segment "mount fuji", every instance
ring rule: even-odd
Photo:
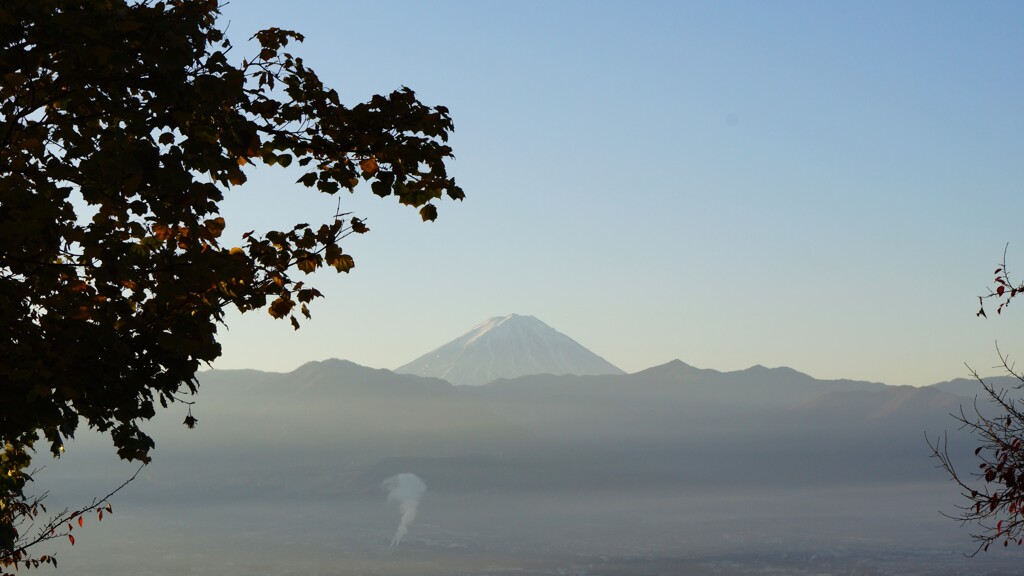
[[[440,378],[457,385],[482,385],[497,379],[540,374],[565,375],[620,375],[624,372],[567,336],[557,331],[535,317],[513,314],[506,316],[492,318],[478,325],[462,336],[396,369],[400,373]]]

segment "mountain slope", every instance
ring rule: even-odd
[[[514,378],[533,374],[580,375],[623,374],[621,370],[565,335],[555,330],[533,316],[513,315],[492,318],[478,325],[462,336],[396,369],[398,373],[440,378],[457,385],[481,385],[500,378]]]

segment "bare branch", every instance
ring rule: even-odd
[[[979,441],[974,454],[977,459],[977,470],[965,475],[957,466],[948,449],[948,437],[945,433],[933,440],[926,438],[940,469],[944,469],[959,488],[966,503],[955,506],[958,512],[944,515],[972,528],[971,537],[978,546],[970,556],[988,549],[991,544],[1001,542],[1005,547],[1012,543],[1024,545],[1024,414],[1009,390],[984,379],[972,368],[971,373],[981,386],[983,396],[993,410],[983,410],[976,395],[971,416],[961,407],[959,413],[952,413],[951,417],[959,424],[959,429],[967,431]],[[1024,374],[1016,371],[1008,356],[998,351],[1001,368],[1009,375],[1021,382],[1012,389],[1020,389],[1024,384]]]

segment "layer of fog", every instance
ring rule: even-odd
[[[158,442],[154,463],[113,500],[114,514],[76,529],[76,545],[54,544],[62,563],[81,574],[311,574],[473,574],[578,567],[577,573],[623,573],[621,562],[674,563],[693,574],[727,559],[762,558],[754,562],[800,562],[839,574],[824,558],[845,558],[849,565],[898,557],[919,565],[937,558],[953,568],[970,545],[966,531],[939,514],[957,501],[957,492],[930,461],[923,434],[951,428],[947,413],[957,398],[939,390],[899,389],[864,383],[823,383],[785,372],[719,376],[675,370],[643,377],[526,379],[463,392],[442,382],[327,362],[286,376],[247,372],[208,375],[194,412],[201,420],[196,430],[186,430],[173,407],[150,426]],[[51,490],[51,509],[99,495],[132,473],[133,466],[116,462],[108,440],[81,433],[64,458],[40,472],[36,490]],[[388,478],[413,473],[420,480],[389,500]],[[954,437],[953,449],[969,455],[970,439]]]

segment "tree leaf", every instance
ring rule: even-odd
[[[378,164],[374,158],[370,157],[365,159],[360,162],[359,166],[363,173],[364,178],[368,178],[374,176],[377,172],[379,168]]]

